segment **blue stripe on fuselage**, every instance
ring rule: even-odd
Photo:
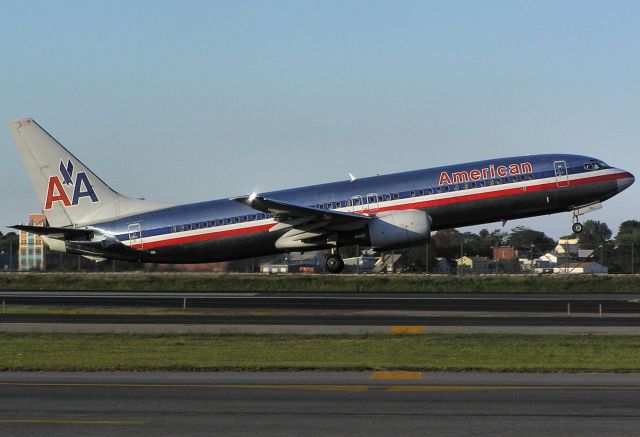
[[[361,195],[366,205],[366,194],[375,193],[381,195],[392,193],[397,193],[399,199],[411,198],[411,191],[438,187],[438,182],[441,172],[457,172],[485,168],[491,165],[495,167],[517,163],[528,162],[532,164],[535,179],[554,177],[553,161],[566,160],[569,175],[573,175],[586,172],[582,164],[594,159],[589,157],[576,155],[530,155],[495,159],[385,175],[364,178],[353,181],[343,181],[271,192],[259,193],[265,197],[290,203],[308,206],[346,200],[355,195]],[[144,238],[172,233],[172,226],[207,222],[224,218],[256,214],[260,212],[239,203],[225,199],[221,199],[177,206],[151,212],[130,216],[122,219],[96,224],[95,227],[113,233],[122,241],[129,239],[128,223],[141,223]],[[219,226],[207,227],[209,229],[215,229]]]

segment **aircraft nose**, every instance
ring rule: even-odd
[[[621,178],[617,180],[618,189],[618,193],[626,189],[634,183],[635,179],[635,177],[629,172],[622,170],[621,169],[622,174]]]

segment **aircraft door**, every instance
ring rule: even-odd
[[[360,212],[364,210],[363,200],[361,195],[355,195],[351,197],[352,211],[353,212]]]
[[[565,187],[569,185],[569,181],[567,167],[565,161],[554,161],[554,168],[557,187]]]
[[[375,211],[379,209],[379,204],[378,197],[377,193],[371,193],[367,194],[367,209]]]
[[[140,223],[129,223],[128,226],[129,239],[130,243],[130,247],[138,249],[143,249],[142,234],[141,227]]]

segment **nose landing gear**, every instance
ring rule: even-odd
[[[583,229],[583,225],[579,222],[580,209],[575,209],[573,212],[573,220],[572,231],[576,234],[577,234],[581,233]]]
[[[572,231],[576,234],[580,234],[583,230],[583,225],[579,221],[579,216],[587,213],[601,209],[602,207],[601,203],[598,201],[593,203],[577,207],[573,211],[573,220]]]
[[[576,234],[577,234],[581,233],[583,229],[583,225],[577,221],[572,225],[572,231]]]

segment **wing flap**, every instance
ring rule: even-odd
[[[313,221],[328,221],[331,225],[338,224],[348,224],[359,223],[363,225],[369,221],[370,217],[365,215],[353,213],[330,210],[325,210],[288,203],[277,200],[266,198],[256,195],[235,197],[230,199],[243,204],[259,211],[266,213],[274,214],[276,221],[283,222],[287,222],[293,219],[301,219],[307,217],[312,217],[312,220],[305,220],[302,222],[307,223]]]

